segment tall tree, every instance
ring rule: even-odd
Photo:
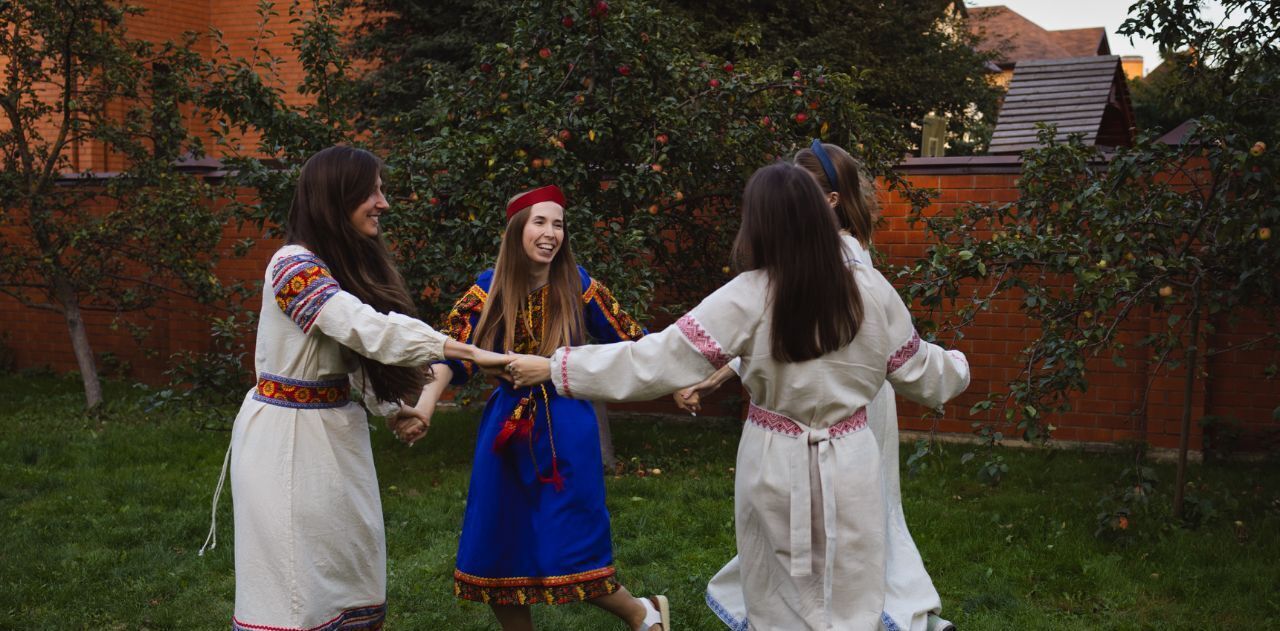
[[[84,319],[87,311],[106,311],[117,315],[150,307],[166,295],[181,295],[205,301],[217,300],[225,291],[211,272],[223,222],[209,184],[174,167],[183,159],[189,161],[203,154],[199,138],[188,129],[184,107],[196,99],[195,87],[205,63],[191,50],[195,37],[157,44],[130,37],[124,23],[140,9],[108,0],[28,0],[0,3],[0,114],[0,229],[7,235],[0,245],[0,290],[32,308],[58,313],[65,321],[84,384],[87,407],[94,408],[103,400],[92,347]],[[97,178],[72,160],[78,150],[88,149],[120,171],[113,177]]]
[[[918,144],[918,124],[931,111],[948,117],[953,145],[966,150],[965,131],[974,127],[978,119],[994,115],[1000,90],[986,81],[986,56],[976,51],[974,37],[960,24],[955,0],[908,0],[901,2],[870,2],[862,0],[784,2],[721,0],[656,0],[649,2],[614,0],[614,10],[634,5],[649,5],[696,33],[691,52],[727,59],[743,66],[754,64],[796,69],[821,66],[858,77],[858,105],[867,107],[867,115],[898,130],[904,152]],[[425,77],[479,64],[481,52],[509,39],[516,25],[502,3],[492,1],[421,3],[405,0],[363,0],[367,17],[354,47],[361,56],[379,67],[361,82],[366,98],[385,114],[406,112],[430,97]],[[538,7],[546,15],[586,14],[600,0],[542,1]]]
[[[977,38],[963,26],[963,3],[952,0],[905,0],[889,2],[862,0],[807,0],[784,2],[773,0],[664,0],[695,27],[707,51],[734,60],[755,60],[795,67],[821,65],[841,72],[856,73],[860,82],[859,100],[874,115],[897,127],[913,145],[919,141],[917,129],[928,112],[948,117],[951,145],[971,151],[965,132],[976,127],[980,119],[994,117],[1001,90],[988,81],[986,67],[991,55],[977,51]]]

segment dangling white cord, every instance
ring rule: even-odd
[[[198,556],[203,556],[206,549],[216,549],[216,524],[218,504],[227,474],[231,450],[231,446],[229,443],[224,459],[219,479],[214,492],[211,504],[211,524],[209,532],[204,543],[198,552]]]

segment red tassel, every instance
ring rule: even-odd
[[[493,451],[501,451],[509,443],[512,438],[526,438],[531,435],[533,424],[531,399],[527,397],[519,402],[511,414],[504,422],[502,428],[494,440]]]
[[[559,492],[563,490],[565,481],[558,470],[558,458],[553,458],[552,467],[552,475],[548,477],[545,477],[540,474],[538,476],[540,482],[553,484],[555,492]]]

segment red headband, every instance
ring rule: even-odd
[[[507,205],[506,212],[508,221],[518,212],[537,203],[550,201],[558,204],[563,208],[566,202],[563,193],[556,185],[548,185],[525,193],[518,196]]]

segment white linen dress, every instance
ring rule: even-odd
[[[400,314],[381,314],[340,288],[320,259],[300,246],[288,245],[276,252],[267,268],[254,362],[259,385],[247,394],[233,426],[230,461],[235,523],[236,595],[233,630],[293,630],[378,629],[385,618],[386,553],[382,512],[365,411],[349,397],[353,385],[376,414],[393,414],[399,405],[378,403],[368,391],[356,353],[390,365],[419,365],[443,358],[445,336],[419,321]]]
[[[898,420],[894,390],[887,380],[867,408],[868,427],[872,432],[880,449],[882,478],[886,505],[885,600],[882,622],[884,631],[925,631],[928,627],[928,615],[941,613],[941,599],[933,584],[907,526],[902,507],[900,483]],[[747,631],[748,623],[739,556],[735,556],[709,581],[706,597],[708,605],[732,631]],[[872,259],[855,237],[841,233],[847,264],[872,265]],[[740,374],[740,360],[735,359],[730,365]]]
[[[753,398],[737,455],[735,489],[735,522],[747,621],[750,629],[789,631],[804,629],[873,630],[881,628],[886,600],[887,513],[880,444],[868,429],[867,408],[887,378],[902,395],[933,408],[962,392],[970,379],[964,355],[922,341],[915,332],[909,312],[891,285],[869,265],[851,266],[862,297],[865,315],[855,339],[843,348],[806,362],[782,363],[771,357],[771,301],[767,275],[759,270],[739,275],[665,330],[634,342],[558,349],[551,359],[552,382],[566,396],[602,401],[647,400],[699,382],[734,357],[742,357],[742,382]]]

